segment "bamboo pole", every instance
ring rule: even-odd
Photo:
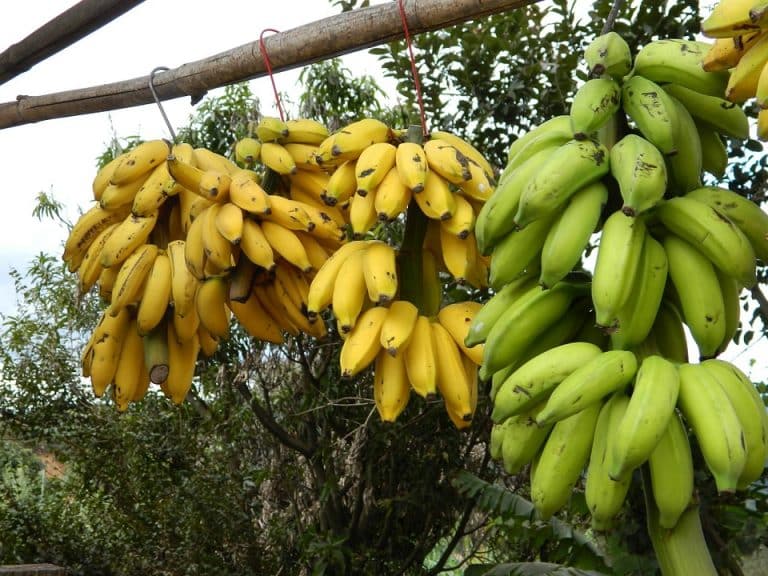
[[[264,38],[264,46],[270,58],[273,72],[291,69],[399,39],[404,36],[398,2],[388,2],[329,17]],[[0,129],[52,119],[143,105],[153,102],[148,75],[128,80],[70,91],[37,96],[18,96],[15,102],[0,103]],[[189,96],[195,104],[211,89],[264,76],[268,73],[257,40],[204,59],[185,64],[155,76],[154,83],[159,100],[166,100]],[[456,24],[521,7],[540,0],[403,0],[409,31],[413,34],[444,28]]]
[[[133,8],[145,0],[82,0],[49,21],[20,41],[11,45],[0,54],[0,84],[4,83],[79,40]]]

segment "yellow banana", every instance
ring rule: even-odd
[[[91,244],[86,251],[82,261],[77,269],[78,281],[78,289],[81,294],[87,293],[96,283],[103,268],[100,263],[100,259],[101,251],[107,239],[119,223],[114,223],[103,230],[95,239]]]
[[[258,222],[249,218],[245,218],[243,225],[243,232],[240,244],[240,248],[245,256],[253,263],[267,270],[272,270],[275,265],[275,254],[262,229],[262,225]]]
[[[261,223],[261,229],[267,241],[271,246],[273,251],[304,272],[308,272],[312,270],[312,265],[302,243],[293,231],[277,223],[266,220]]]
[[[234,149],[235,161],[243,165],[247,168],[252,168],[260,159],[261,141],[251,136],[246,136],[236,141]]]
[[[184,254],[186,265],[193,276],[199,280],[203,280],[206,276],[207,259],[203,237],[203,229],[205,228],[207,213],[207,208],[201,215],[194,219],[190,225],[184,240]]]
[[[454,195],[455,206],[455,210],[451,217],[445,220],[441,221],[441,228],[463,240],[473,231],[476,216],[473,205],[461,194]]]
[[[356,162],[356,176],[357,188],[356,193],[361,196],[364,196],[376,189],[378,185],[384,177],[395,165],[396,147],[388,142],[379,142],[366,147],[361,153]]]
[[[132,203],[138,191],[147,181],[152,172],[141,175],[136,179],[120,185],[110,183],[104,190],[100,198],[99,203],[104,210],[114,211],[121,207]]]
[[[93,332],[91,340],[92,341],[89,364],[90,377],[94,394],[98,397],[102,396],[113,379],[116,371],[120,353],[127,331],[130,326],[131,315],[126,307],[113,316],[109,308],[103,312],[99,323]]]
[[[379,306],[374,306],[362,313],[356,324],[342,345],[340,356],[340,367],[343,378],[350,378],[356,375],[369,366],[375,359],[381,349],[380,340],[381,329],[387,314],[387,308]]]
[[[462,362],[460,349],[448,331],[438,322],[432,322],[431,325],[434,343],[437,366],[437,387],[447,407],[463,420],[467,421],[471,420],[473,413],[471,398],[471,384],[466,373]]]
[[[202,234],[203,246],[206,258],[206,266],[212,267],[221,272],[225,272],[233,267],[232,248],[232,243],[220,233],[216,222],[221,209],[222,204],[214,204],[205,210],[205,212],[198,217],[202,222]]]
[[[419,312],[416,306],[410,302],[405,300],[396,300],[389,305],[387,316],[382,327],[380,337],[380,342],[383,349],[392,356],[398,355],[401,349],[407,349],[419,315]]]
[[[355,193],[357,188],[356,171],[356,160],[351,160],[343,163],[335,169],[329,178],[322,196],[325,203],[331,206],[338,204],[342,205],[347,203]]]
[[[332,300],[332,308],[337,324],[339,333],[344,336],[352,330],[364,306],[366,295],[365,277],[363,271],[365,251],[353,252],[342,264],[335,279]]]
[[[408,187],[404,184],[395,167],[392,167],[377,186],[374,196],[374,209],[379,220],[385,222],[391,221],[395,219],[401,214],[405,212],[412,198],[412,193]]]
[[[430,320],[425,316],[419,315],[413,327],[408,343],[403,352],[408,378],[411,386],[415,392],[425,399],[429,399],[437,395],[437,364],[439,360],[436,353]]]
[[[254,132],[259,140],[263,142],[273,142],[288,137],[290,132],[288,124],[279,117],[266,116],[262,116],[259,120],[254,128]]]
[[[230,201],[248,213],[259,215],[267,214],[271,211],[270,197],[257,181],[258,175],[254,172],[247,170],[243,170],[233,175],[229,191]]]
[[[297,173],[297,165],[292,155],[281,144],[274,142],[263,142],[260,154],[262,163],[267,167],[281,175],[292,175]]]
[[[364,238],[366,234],[374,228],[378,220],[375,205],[375,200],[376,194],[375,191],[364,196],[355,193],[351,200],[349,211],[349,217],[353,238],[358,239]]]
[[[279,224],[288,229],[293,230],[312,231],[315,225],[312,221],[305,204],[276,194],[269,195],[270,211],[261,215],[262,221],[270,221]]]
[[[182,317],[194,310],[194,298],[199,282],[189,270],[186,263],[185,254],[185,241],[171,241],[166,248],[171,267],[171,295],[174,308],[174,313]]]
[[[411,142],[404,142],[397,145],[395,160],[395,168],[403,185],[413,193],[419,193],[424,189],[428,165],[426,155],[422,146],[419,144]]]
[[[190,341],[181,343],[178,338],[173,323],[168,322],[168,376],[161,388],[174,404],[181,404],[186,397],[191,387],[195,371],[197,358],[200,348],[199,338],[196,332]]]
[[[456,210],[456,203],[454,193],[451,191],[447,181],[436,172],[429,170],[427,174],[423,191],[412,196],[416,202],[421,210],[428,218],[438,220],[445,220],[450,218]]]
[[[287,135],[280,136],[281,141],[285,143],[300,143],[310,145],[315,145],[319,144],[328,137],[329,133],[328,129],[320,122],[316,120],[307,118],[300,118],[285,121],[285,125],[288,131]]]
[[[250,335],[258,340],[269,342],[277,344],[281,344],[284,340],[278,323],[267,310],[260,301],[255,292],[252,292],[244,302],[230,300],[229,305],[236,319]]]
[[[78,269],[89,247],[102,232],[113,224],[122,222],[127,214],[127,210],[123,209],[112,212],[103,209],[97,202],[79,217],[70,231],[65,243],[62,258],[67,265],[69,271],[74,272]]]
[[[384,242],[377,241],[370,244],[366,249],[364,253],[363,269],[368,296],[373,303],[380,305],[385,304],[393,300],[397,294],[398,286],[396,255],[395,249],[390,245]]]
[[[163,162],[151,171],[148,177],[136,192],[132,202],[131,212],[139,216],[145,216],[159,209],[171,195],[178,191],[174,186],[175,182],[169,172],[167,162]]]
[[[227,304],[228,288],[226,279],[221,276],[214,276],[201,282],[196,294],[195,301],[197,313],[200,319],[200,323],[211,336],[216,339],[224,339],[229,337],[229,328],[230,312]]]
[[[164,250],[159,250],[155,257],[145,283],[143,293],[138,308],[136,321],[138,333],[144,335],[152,331],[163,320],[171,298],[171,270],[169,257]]]
[[[402,354],[391,356],[383,347],[378,353],[375,361],[373,390],[375,405],[382,421],[387,422],[394,422],[408,404],[410,393],[410,387]]]
[[[147,241],[158,219],[158,213],[154,212],[148,216],[140,217],[130,214],[117,226],[104,245],[101,254],[100,263],[105,268],[109,268],[126,260],[132,252]]]
[[[114,396],[118,410],[122,412],[126,410],[135,397],[139,395],[145,381],[148,387],[149,375],[144,362],[144,349],[143,340],[137,329],[135,320],[130,320],[121,348],[114,379]]]
[[[154,244],[145,244],[140,246],[126,259],[116,277],[111,296],[111,308],[113,314],[130,304],[137,302],[143,294],[145,281],[151,269],[158,252],[158,247]]]
[[[160,139],[156,139],[143,142],[139,144],[134,148],[123,155],[120,163],[116,165],[110,178],[110,183],[117,185],[125,184],[134,180],[149,172],[158,165],[166,160],[171,151],[171,143],[166,140]]]
[[[93,199],[99,202],[104,191],[109,184],[115,168],[123,159],[123,154],[119,154],[98,169],[96,174],[92,182]]]
[[[307,316],[312,321],[317,318],[318,314],[331,305],[336,278],[343,263],[348,258],[357,250],[367,249],[371,242],[365,241],[355,241],[345,244],[329,256],[321,267],[317,271],[311,283],[307,299]]]
[[[464,139],[454,134],[444,131],[432,131],[430,135],[430,139],[443,141],[453,146],[467,158],[470,162],[475,164],[481,168],[488,178],[492,178],[494,174],[494,169],[484,156],[474,146]]]
[[[470,160],[455,146],[441,139],[431,139],[424,143],[423,147],[427,160],[430,172],[433,171],[449,182],[459,185],[472,178],[469,168]]]
[[[326,138],[318,145],[317,162],[321,164],[335,165],[350,159],[356,159],[364,149],[373,144],[381,142],[388,142],[393,136],[392,130],[385,124],[377,119],[365,118],[346,125]]]
[[[482,364],[483,350],[484,346],[480,343],[472,347],[466,347],[465,340],[469,332],[469,328],[477,312],[482,308],[482,304],[472,301],[463,301],[449,304],[440,309],[438,316],[438,320],[443,327],[447,330],[461,350],[463,354],[469,358],[478,366]]]
[[[233,245],[239,245],[242,237],[244,216],[243,211],[240,207],[230,201],[221,205],[215,217],[215,225],[220,235]]]
[[[315,274],[323,265],[328,258],[329,254],[313,235],[305,232],[297,231],[296,235],[303,245],[313,269],[311,274]]]

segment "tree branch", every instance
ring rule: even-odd
[[[291,435],[281,426],[277,422],[269,412],[262,407],[258,400],[254,398],[250,390],[244,381],[240,381],[235,383],[236,388],[249,405],[252,411],[263,426],[279,440],[283,445],[300,453],[308,459],[312,458],[314,454],[310,447],[299,439]]]
[[[461,518],[451,539],[446,546],[442,554],[435,565],[426,573],[430,576],[434,576],[443,570],[447,561],[460,541],[465,535],[464,530],[475,507],[475,499],[471,499],[467,504]]]
[[[764,325],[768,328],[768,300],[757,284],[750,289],[750,291],[752,296],[757,302],[759,306],[759,313]]]

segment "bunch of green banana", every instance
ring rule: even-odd
[[[733,365],[717,358],[734,338],[740,322],[740,291],[755,284],[757,262],[768,259],[768,215],[754,202],[721,186],[704,186],[704,171],[720,179],[728,167],[724,138],[746,139],[749,121],[741,108],[724,97],[729,74],[700,67],[709,46],[686,40],[659,40],[642,47],[633,58],[621,37],[612,32],[595,40],[584,54],[590,74],[574,96],[569,114],[548,120],[513,142],[496,188],[478,215],[474,228],[480,252],[489,257],[492,294],[470,323],[465,345],[484,345],[480,379],[491,380],[492,418],[490,453],[511,475],[530,469],[532,499],[542,519],[566,505],[583,472],[586,500],[595,530],[610,530],[620,512],[637,469],[648,466],[651,490],[664,528],[672,528],[691,503],[695,488],[690,443],[695,441],[720,492],[743,489],[758,477],[766,462],[766,412],[752,383]],[[688,333],[698,349],[689,352]],[[594,242],[597,256],[588,261]],[[687,363],[690,354],[700,363]]]

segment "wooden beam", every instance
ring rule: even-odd
[[[133,8],[145,0],[82,0],[57,16],[17,43],[13,44],[0,54],[0,84],[4,83],[16,76],[28,70],[40,62],[81,39]]]
[[[388,2],[346,12],[263,38],[274,72],[298,67],[403,38],[404,34],[398,2]],[[93,113],[148,104],[154,101],[149,86],[149,75],[133,79],[81,89],[38,96],[18,96],[15,102],[0,103],[0,129],[57,118]],[[165,100],[188,96],[195,103],[211,89],[267,75],[258,40],[203,59],[185,64],[155,76],[154,84],[159,100]],[[403,0],[409,31],[413,34],[444,28],[467,21],[511,10],[540,0]]]

